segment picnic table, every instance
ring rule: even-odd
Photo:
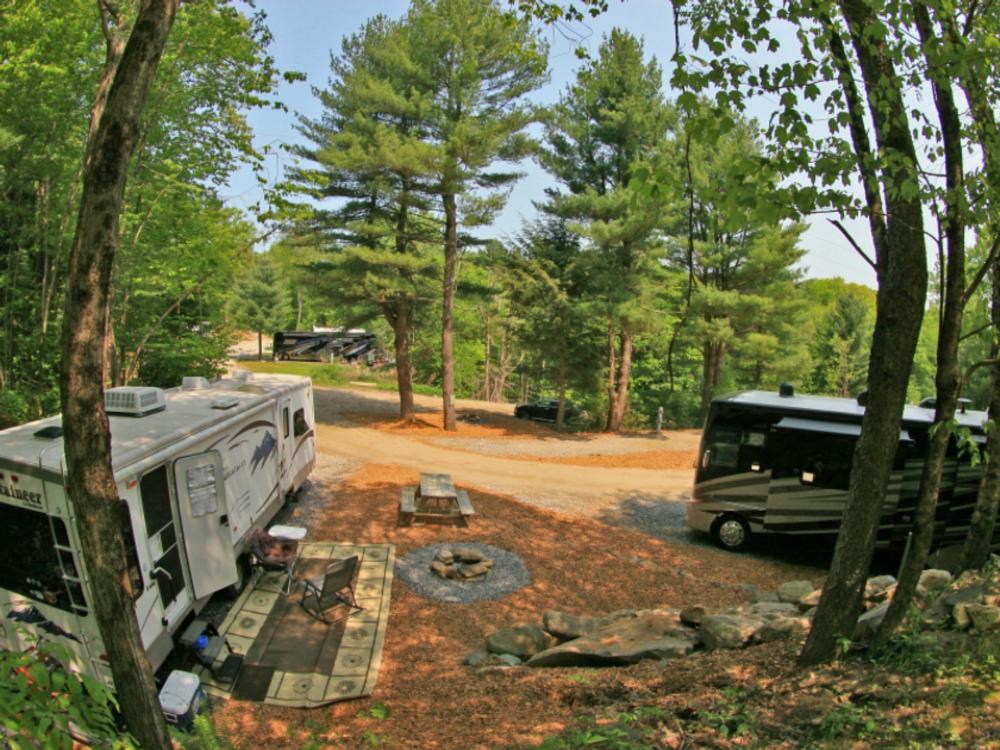
[[[399,526],[407,526],[417,521],[428,523],[454,523],[461,526],[467,526],[468,518],[476,514],[466,491],[455,488],[449,474],[421,473],[419,485],[404,487],[401,492],[399,511]]]

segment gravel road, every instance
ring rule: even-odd
[[[549,455],[623,454],[635,451],[688,449],[697,443],[697,431],[683,430],[660,438],[606,435],[504,439],[435,438],[426,442],[409,435],[366,427],[345,418],[345,414],[361,414],[391,418],[396,412],[396,394],[373,391],[316,388],[315,395],[319,452],[341,460],[401,466],[424,472],[449,473],[457,484],[502,494],[551,510],[598,519],[616,525],[638,529],[662,539],[705,544],[705,539],[688,531],[686,523],[686,507],[693,479],[691,470],[616,468],[559,464],[514,460],[502,456]],[[464,400],[457,403],[458,408],[510,415],[511,406]],[[418,398],[418,407],[431,412],[439,407],[439,399]]]

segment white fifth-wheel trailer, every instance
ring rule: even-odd
[[[109,389],[104,398],[110,421],[113,467],[136,597],[135,612],[153,669],[158,668],[173,648],[175,632],[192,612],[198,612],[215,592],[241,582],[241,563],[250,533],[270,522],[287,497],[299,489],[315,464],[314,407],[310,379],[283,375],[256,375],[238,370],[232,378],[211,382],[203,378],[186,378],[179,389],[131,387]],[[25,649],[36,639],[58,641],[74,655],[72,667],[112,684],[104,647],[90,605],[90,593],[72,505],[66,491],[60,417],[56,416],[0,432],[0,648]]]

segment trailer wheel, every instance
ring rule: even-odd
[[[712,536],[717,545],[727,550],[734,551],[742,551],[748,547],[751,537],[751,530],[745,519],[741,515],[731,513],[720,516],[712,528]]]

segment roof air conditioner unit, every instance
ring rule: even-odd
[[[139,417],[166,409],[166,403],[164,393],[162,389],[151,387],[130,387],[113,388],[105,390],[105,410],[110,414],[133,416]]]
[[[199,376],[183,376],[181,390],[200,390],[207,389],[210,385],[207,378]]]

